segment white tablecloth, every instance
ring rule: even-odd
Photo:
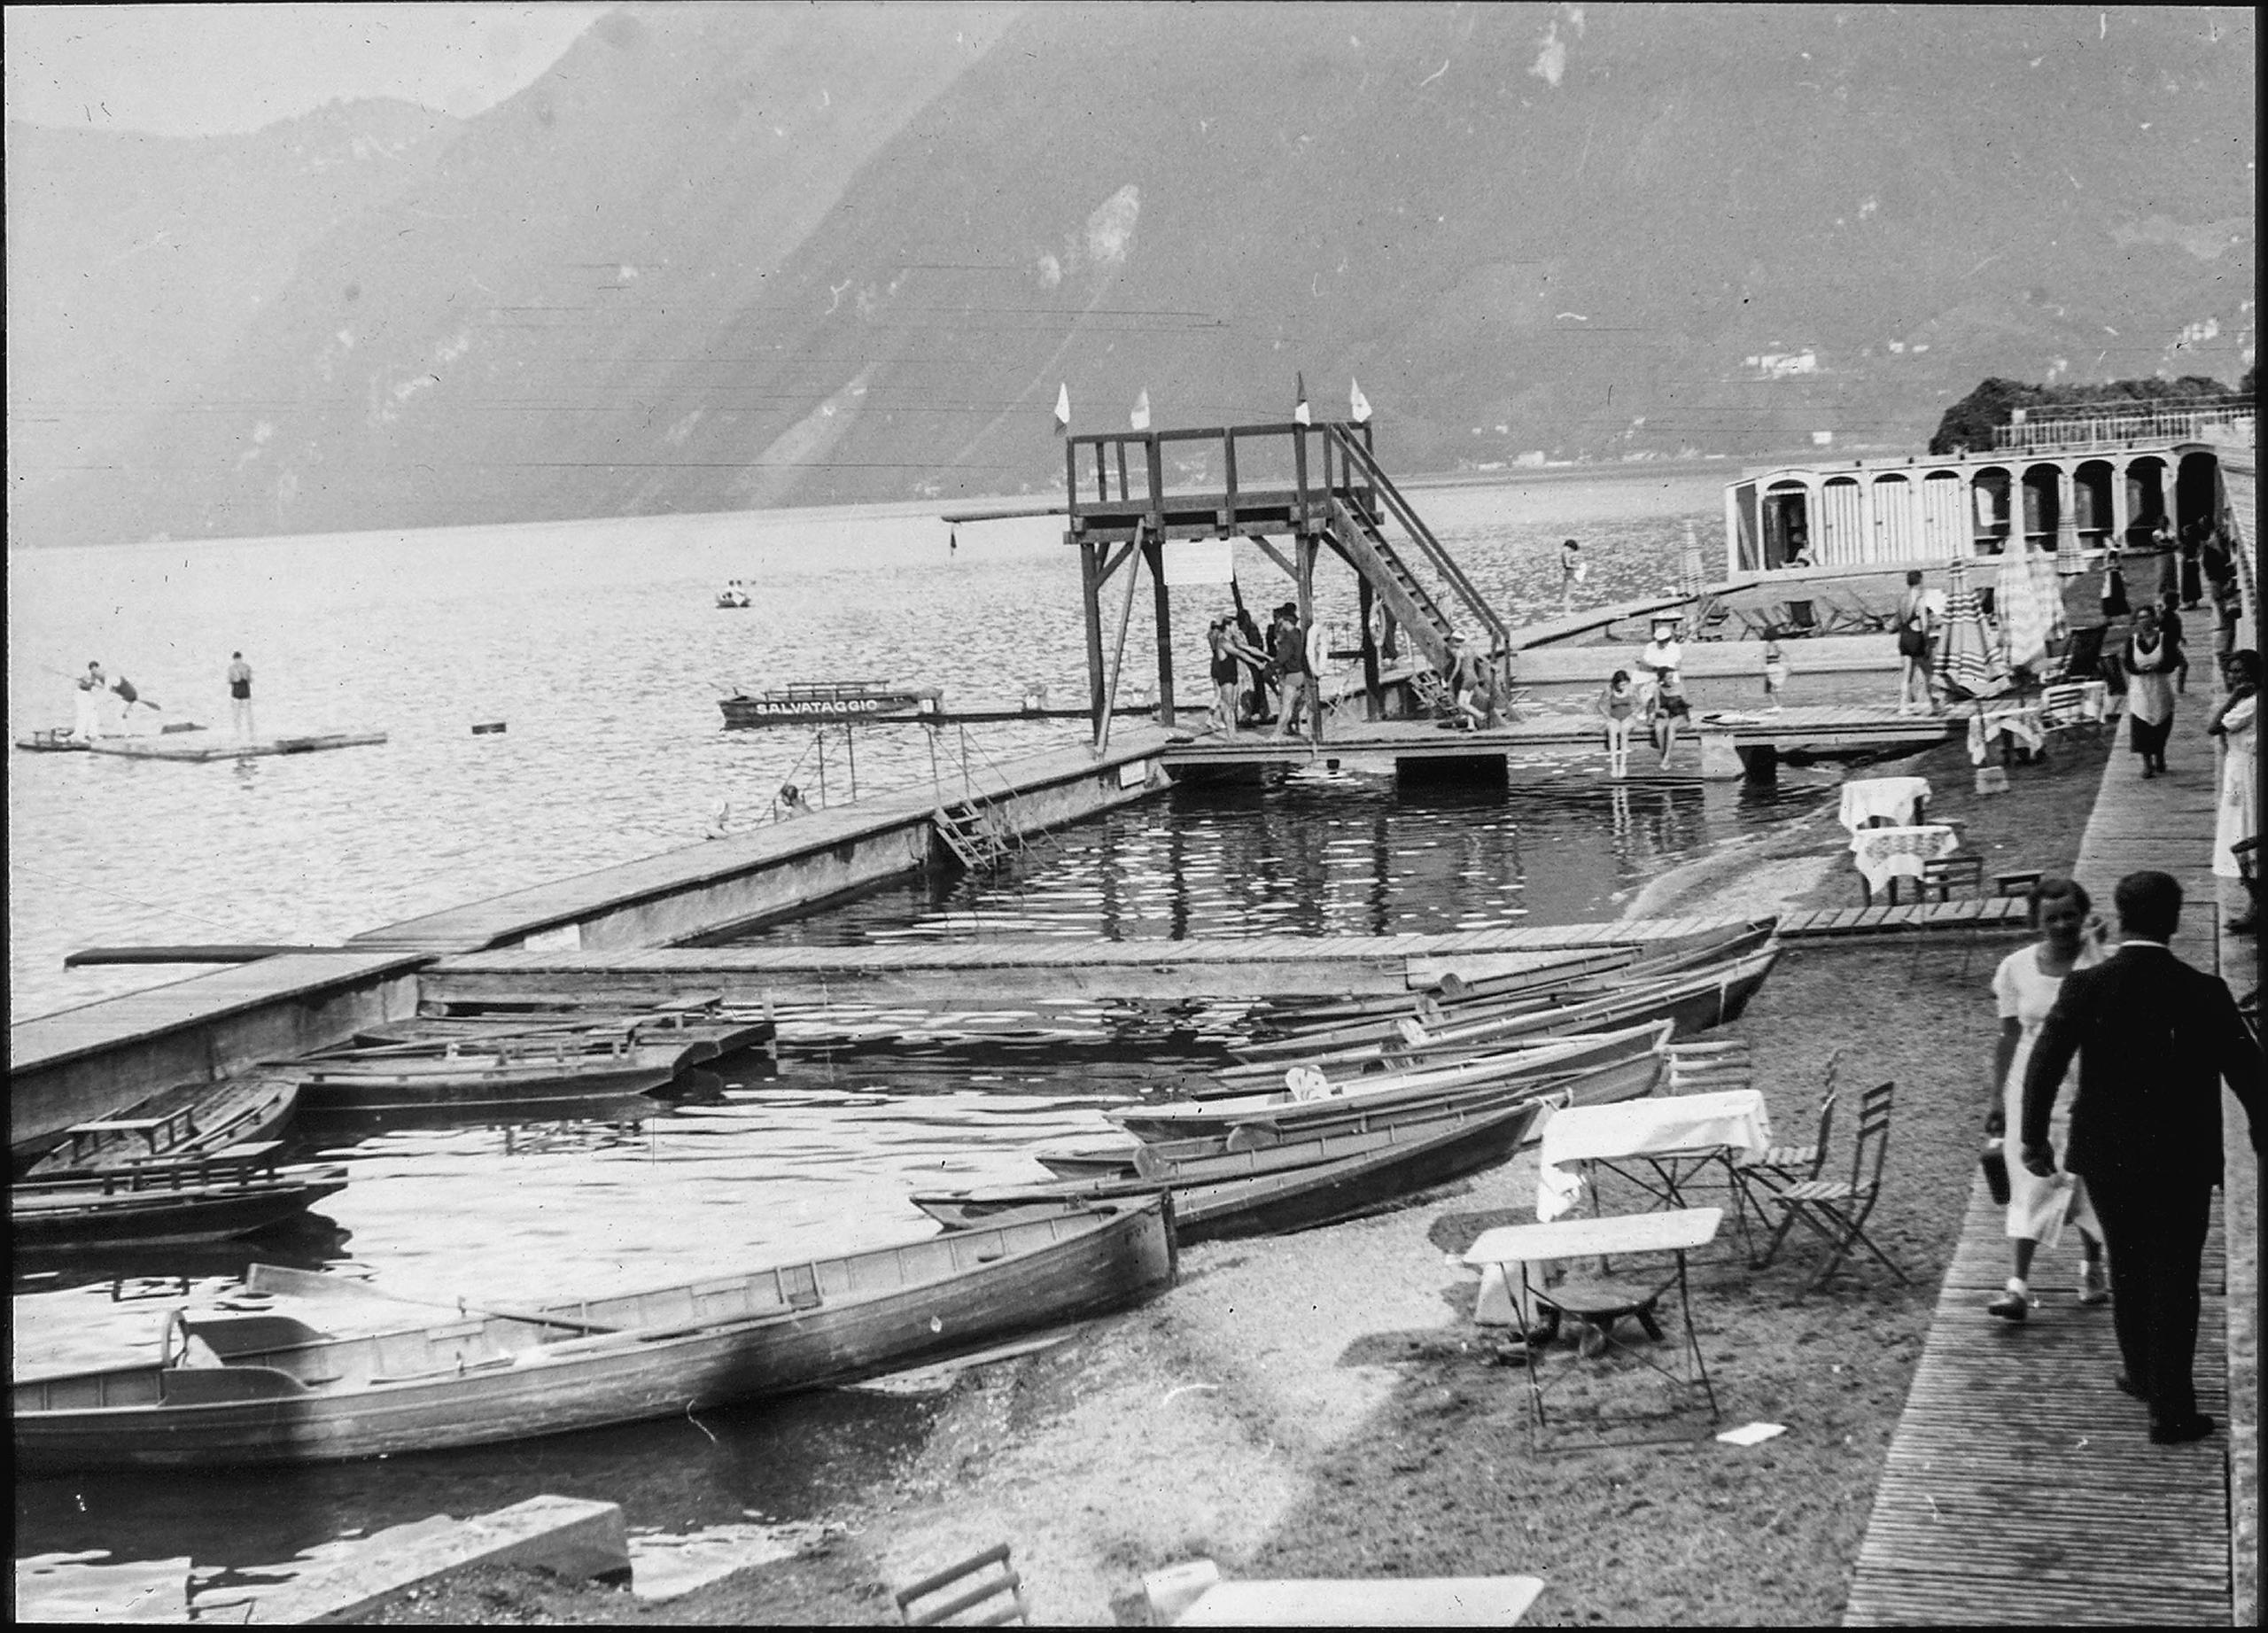
[[[1959,840],[1953,827],[1944,825],[1862,829],[1853,836],[1851,844],[1855,865],[1866,880],[1870,893],[1881,891],[1892,877],[1921,878],[1926,863],[1950,854],[1958,848]]]
[[[1888,818],[1894,825],[1911,825],[1922,813],[1922,803],[1929,798],[1931,789],[1926,777],[1907,776],[1853,780],[1842,784],[1838,819],[1848,831],[1856,832],[1872,818]]]
[[[1553,1113],[1542,1134],[1536,1210],[1539,1220],[1550,1222],[1568,1212],[1581,1196],[1582,1178],[1575,1164],[1592,1160],[1736,1152],[1760,1157],[1771,1146],[1771,1131],[1762,1093],[1753,1088],[1638,1100],[1604,1106],[1574,1108]]]

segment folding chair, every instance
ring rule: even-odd
[[[1670,1045],[1670,1080],[1667,1092],[1673,1095],[1752,1087],[1753,1066],[1751,1046],[1746,1038],[1674,1044]]]
[[[1761,1218],[1767,1211],[1751,1186],[1760,1184],[1777,1188],[1821,1177],[1837,1099],[1837,1077],[1842,1050],[1838,1048],[1830,1055],[1825,1073],[1814,1140],[1807,1144],[1771,1147],[1759,1156],[1736,1160],[1733,1170],[1740,1187],[1744,1205],[1753,1205]],[[1785,1236],[1790,1219],[1783,1217],[1762,1258],[1751,1255],[1751,1268],[1763,1269],[1772,1262]]]
[[[1781,1237],[1798,1219],[1829,1245],[1829,1257],[1804,1290],[1807,1293],[1825,1287],[1854,1248],[1863,1247],[1904,1285],[1911,1279],[1866,1235],[1863,1227],[1880,1195],[1894,1091],[1893,1083],[1884,1083],[1866,1091],[1861,1098],[1860,1124],[1854,1145],[1851,1178],[1846,1181],[1813,1178],[1776,1187],[1765,1184],[1762,1200],[1787,1210],[1767,1257],[1777,1251]]]
[[[1808,600],[1790,600],[1783,604],[1786,616],[1784,626],[1790,634],[1798,636],[1809,636],[1822,633],[1816,618],[1814,602]]]
[[[940,1625],[966,1614],[969,1618],[953,1625],[984,1626],[1028,1623],[1031,1609],[1020,1576],[1009,1565],[1010,1545],[1004,1543],[896,1592],[894,1597],[904,1622],[908,1625]],[[913,1601],[933,1598],[975,1578],[975,1585],[916,1610]]]

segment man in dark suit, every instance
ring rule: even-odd
[[[2168,875],[2146,870],[2127,875],[2115,890],[2123,944],[2107,962],[2068,975],[2031,1054],[2024,1085],[2021,1155],[2030,1171],[2047,1177],[2055,1166],[2047,1134],[2055,1096],[2075,1053],[2081,1062],[2064,1168],[2084,1177],[2108,1247],[2115,1290],[2114,1319],[2125,1371],[2117,1382],[2150,1408],[2152,1441],[2167,1445],[2201,1439],[2213,1432],[2213,1419],[2196,1410],[2192,1369],[2200,1307],[2199,1276],[2212,1192],[2223,1171],[2219,1083],[2225,1078],[2243,1106],[2257,1150],[2262,1058],[2224,983],[2180,961],[2168,949],[2183,904],[2180,885]]]

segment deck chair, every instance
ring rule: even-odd
[[[966,1617],[952,1625],[985,1626],[1028,1623],[1031,1609],[1020,1576],[1009,1565],[1010,1545],[1003,1543],[896,1592],[894,1598],[904,1622],[908,1625],[942,1625],[957,1617]],[[933,1600],[916,1608],[915,1600]]]
[[[2065,681],[2082,681],[2096,678],[2102,664],[2102,649],[2109,629],[2108,624],[2075,627],[2069,637],[2066,649],[2060,658],[2050,659],[2039,678],[2047,685]]]
[[[1826,610],[1827,617],[1822,634],[1876,634],[1889,626],[1887,618],[1855,602],[1847,602],[1820,587],[1814,589],[1814,596]]]
[[[2039,700],[2040,727],[2045,734],[2070,730],[2083,730],[2093,739],[2101,739],[2109,719],[2086,718],[2082,707],[2088,685],[2084,680],[2053,682],[2043,688]]]
[[[1785,1210],[1769,1253],[1775,1253],[1789,1226],[1799,1221],[1828,1243],[1828,1257],[1804,1290],[1807,1293],[1824,1287],[1854,1248],[1864,1248],[1904,1285],[1911,1279],[1865,1233],[1863,1228],[1880,1196],[1895,1085],[1886,1082],[1863,1092],[1849,1180],[1813,1178],[1775,1186],[1766,1182],[1760,1188],[1764,1203]]]
[[[1785,616],[1781,626],[1789,634],[1798,636],[1809,636],[1823,633],[1817,619],[1814,601],[1809,600],[1790,600],[1783,603]]]

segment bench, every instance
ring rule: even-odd
[[[196,1134],[193,1107],[183,1107],[158,1116],[99,1119],[70,1126],[66,1131],[71,1141],[73,1164],[78,1163],[110,1137],[140,1135],[146,1142],[152,1158]]]

